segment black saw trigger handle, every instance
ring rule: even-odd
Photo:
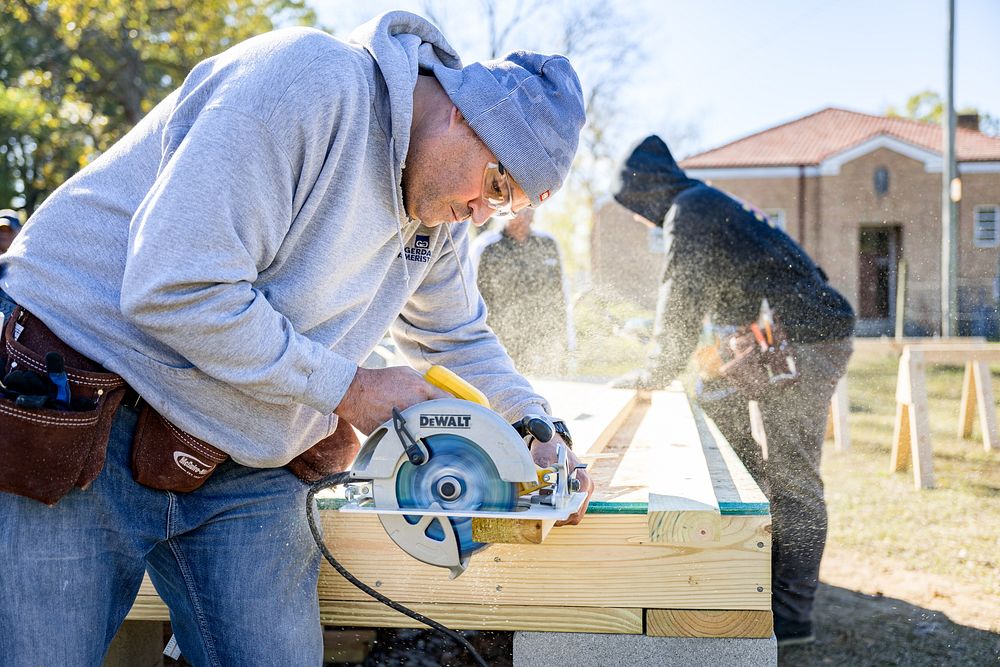
[[[553,427],[548,421],[537,415],[527,415],[512,425],[522,438],[530,435],[541,442],[547,442],[552,439],[554,432]]]

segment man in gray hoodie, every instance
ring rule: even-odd
[[[146,569],[167,605],[183,653],[195,664],[319,664],[322,654],[316,585],[319,559],[303,515],[306,487],[284,466],[333,434],[342,419],[369,433],[397,408],[444,396],[409,367],[368,370],[358,367],[388,329],[414,370],[441,363],[480,388],[509,422],[550,407],[516,371],[489,328],[468,258],[468,225],[540,204],[562,185],[574,157],[584,116],[581,85],[566,58],[522,52],[465,67],[435,26],[412,14],[391,11],[358,28],[346,43],[313,29],[286,29],[253,38],[197,65],[184,82],[118,143],[56,191],[36,212],[0,263],[0,312],[9,317],[18,303],[74,351],[124,378],[134,391],[115,414],[104,469],[86,489],[73,489],[51,507],[12,493],[0,493],[0,653],[5,664],[98,664],[135,597]],[[174,432],[228,456],[196,492],[176,493],[139,485],[130,471],[130,444],[137,427],[136,396],[158,413]],[[550,463],[555,441],[532,447],[536,463]]]

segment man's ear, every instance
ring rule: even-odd
[[[464,117],[459,109],[453,104],[450,111],[449,116],[449,129],[456,127],[461,124],[465,121]]]

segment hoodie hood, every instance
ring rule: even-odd
[[[348,40],[363,47],[371,54],[386,84],[390,106],[391,136],[394,157],[397,163],[397,170],[401,172],[408,149],[413,111],[413,93],[418,74],[422,70],[429,72],[437,66],[459,70],[463,67],[460,58],[437,27],[418,15],[403,11],[391,11],[382,14],[355,29]]]
[[[666,144],[657,135],[651,135],[643,140],[633,149],[619,172],[619,180],[614,197],[617,202],[654,223],[658,226],[662,226],[667,213],[679,193],[701,182],[688,177],[675,161]]]
[[[386,85],[389,106],[388,113],[391,125],[388,129],[390,151],[393,157],[397,213],[397,236],[400,254],[404,251],[403,232],[400,213],[403,207],[402,174],[408,149],[413,112],[413,95],[416,82],[421,70],[430,73],[437,67],[461,70],[462,64],[458,55],[448,43],[439,29],[420,16],[404,11],[390,11],[377,16],[354,30],[348,40],[363,47],[373,58]],[[406,284],[410,279],[409,269],[404,261],[403,267]],[[465,288],[467,305],[472,308],[467,286]],[[451,244],[451,231],[446,226]]]

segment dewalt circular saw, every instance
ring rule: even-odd
[[[425,376],[428,381],[458,397],[427,401],[393,413],[393,418],[380,426],[364,442],[350,470],[346,504],[339,509],[345,512],[375,512],[391,539],[407,553],[423,562],[450,569],[452,579],[466,570],[471,554],[487,545],[473,539],[474,518],[563,520],[581,507],[587,495],[578,489],[574,470],[568,469],[566,449],[560,444],[555,464],[544,469],[535,465],[525,441],[533,437],[546,442],[553,434],[552,422],[544,415],[529,415],[513,426],[489,408],[488,402],[480,392],[443,367],[435,366]]]

